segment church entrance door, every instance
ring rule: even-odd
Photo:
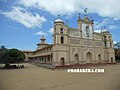
[[[65,61],[64,58],[61,58],[60,61],[60,66],[64,66],[65,65]]]
[[[86,55],[86,63],[92,63],[92,55],[89,51]]]

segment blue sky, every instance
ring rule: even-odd
[[[47,40],[46,41],[51,44],[52,42],[52,33],[54,22],[54,21],[57,17],[58,14],[60,14],[61,18],[65,23],[67,19],[69,23],[69,27],[77,28],[77,25],[78,13],[81,13],[81,18],[85,17],[84,16],[84,9],[87,8],[88,13],[88,17],[92,17],[94,20],[94,31],[99,32],[100,32],[101,26],[103,29],[104,25],[106,28],[104,29],[110,31],[113,36],[114,43],[115,42],[119,42],[120,40],[120,0],[0,0],[0,46],[3,45],[4,45],[8,48],[17,48],[21,50],[34,50],[37,48],[36,44],[40,42],[40,39],[42,36],[44,34]]]

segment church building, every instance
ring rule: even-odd
[[[36,45],[38,46],[37,50],[33,51],[23,51],[26,57],[26,61],[27,60],[35,62],[42,64],[50,65],[55,66],[73,65],[76,64],[85,64],[92,63],[90,64],[103,63],[114,63],[115,61],[115,57],[114,46],[112,36],[109,31],[101,31],[100,33],[94,32],[94,21],[92,20],[86,15],[82,19],[79,15],[77,22],[78,24],[78,28],[72,28],[68,26],[68,23],[65,24],[63,20],[59,17],[61,16],[59,14],[58,17],[54,22],[53,38],[53,42],[52,44],[48,44],[44,41],[46,40],[44,36],[41,38],[41,42]]]

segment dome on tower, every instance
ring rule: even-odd
[[[63,23],[65,22],[61,20],[60,15],[58,15],[58,18],[53,22],[56,23]]]

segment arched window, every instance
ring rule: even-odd
[[[104,43],[105,47],[107,47],[107,42],[105,40]]]
[[[79,62],[79,56],[80,55],[76,54],[74,56],[76,64],[80,63]]]
[[[101,62],[101,55],[99,53],[98,58],[98,62]]]
[[[108,36],[109,40],[110,40],[110,38],[112,37]]]
[[[54,27],[54,32],[53,32],[55,35],[56,31],[56,27]]]
[[[104,36],[105,41],[106,40],[106,36]]]
[[[61,35],[62,34],[63,34],[64,29],[62,27],[60,30]]]
[[[110,46],[112,49],[112,43],[110,41]]]
[[[89,38],[89,32],[90,34],[89,27],[89,26],[86,26],[86,33]]]
[[[64,38],[65,37],[61,36],[61,41],[62,45],[64,42]]]

